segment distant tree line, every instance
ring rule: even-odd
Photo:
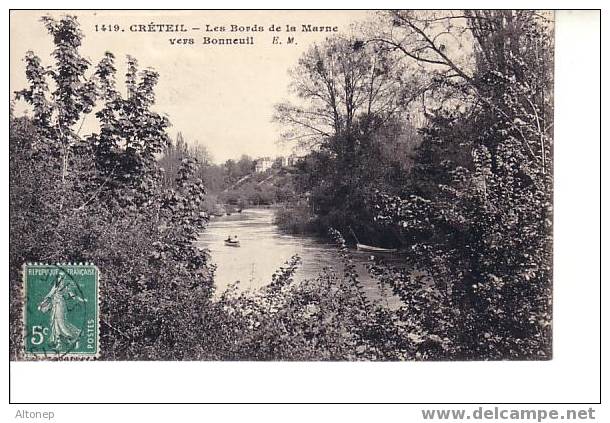
[[[169,187],[175,184],[175,178],[180,166],[181,161],[185,158],[191,158],[197,161],[195,173],[205,184],[207,191],[205,210],[211,212],[221,207],[234,206],[239,210],[249,206],[270,205],[292,201],[295,197],[295,191],[292,174],[282,167],[282,158],[278,157],[274,161],[271,168],[264,172],[256,172],[256,160],[247,155],[242,155],[238,160],[230,159],[219,165],[213,163],[212,156],[204,145],[186,141],[181,132],[177,132],[176,140],[165,147],[159,159],[159,164],[162,170],[164,185]]]
[[[190,147],[180,135],[173,143],[168,134],[169,120],[152,109],[158,73],[139,69],[136,59],[129,57],[121,91],[113,54],[108,52],[93,66],[79,52],[83,37],[75,17],[41,19],[54,42],[51,67],[30,51],[25,57],[28,86],[15,95],[30,106],[31,116],[9,116],[10,130],[10,350],[12,359],[21,359],[23,338],[21,271],[24,262],[94,262],[101,270],[101,347],[103,359],[324,360],[535,359],[551,358],[551,328],[553,124],[553,20],[536,11],[466,11],[381,11],[372,25],[364,24],[354,37],[336,36],[306,51],[293,70],[294,101],[278,105],[275,118],[285,130],[284,136],[311,149],[293,175],[270,169],[272,186],[290,187],[286,202],[302,208],[298,216],[314,228],[328,228],[342,262],[303,282],[294,281],[300,258],[293,257],[271,277],[269,284],[254,292],[240,291],[237,285],[215,296],[214,269],[208,253],[194,244],[207,223],[206,202],[253,171],[249,157],[215,166],[205,149]],[[366,295],[343,235],[350,226],[369,241],[399,245],[407,267],[395,268],[376,258],[368,267],[369,273],[402,301],[392,309]],[[84,119],[96,119],[100,130],[87,136],[80,133]],[[282,220],[296,225],[287,207]]]

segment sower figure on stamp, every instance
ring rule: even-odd
[[[61,342],[62,338],[67,338],[69,342],[75,341],[80,334],[80,330],[67,320],[66,311],[66,298],[74,299],[80,302],[86,302],[86,300],[74,292],[72,287],[65,277],[65,273],[60,272],[50,291],[40,303],[38,309],[44,313],[50,311],[50,343],[58,346]]]

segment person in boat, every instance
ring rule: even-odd
[[[229,235],[226,241],[230,243],[235,243],[239,242],[237,236],[238,235]]]

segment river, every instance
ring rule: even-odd
[[[312,236],[297,236],[284,233],[273,223],[274,213],[273,209],[246,209],[239,213],[235,213],[230,216],[215,217],[211,219],[206,229],[197,241],[198,246],[209,250],[213,263],[217,266],[215,278],[218,293],[224,292],[228,285],[240,280],[240,289],[255,289],[263,286],[271,281],[272,274],[284,264],[292,255],[298,254],[302,261],[294,276],[295,280],[302,280],[316,277],[323,267],[331,267],[340,272],[342,268],[340,257],[335,244]],[[380,291],[377,282],[368,275],[365,265],[370,259],[371,253],[353,251],[355,264],[360,276],[360,280],[369,297],[379,299]],[[225,246],[224,241],[228,235],[237,235],[240,241],[240,247]]]

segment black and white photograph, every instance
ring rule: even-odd
[[[11,351],[13,359],[56,359],[77,354],[88,341],[100,360],[356,361],[447,360],[548,360],[552,358],[553,106],[554,12],[529,10],[373,11],[335,12],[72,12],[14,11],[11,15],[10,211]],[[71,293],[56,291],[53,310],[43,315],[33,279],[24,294],[23,281],[32,263],[49,266],[49,285],[55,266],[72,278],[72,266],[89,262],[99,271],[99,299],[85,303]],[[97,328],[99,339],[87,339],[87,329],[77,323],[84,312]]]
[[[181,396],[177,402],[334,402],[328,392],[334,389],[340,402],[432,402],[435,389],[452,389],[456,396],[443,401],[463,401],[468,390],[468,367],[482,384],[515,386],[510,374],[526,374],[514,394],[519,401],[535,401],[536,383],[554,383],[549,374],[568,358],[584,363],[579,376],[586,377],[601,342],[590,335],[600,331],[597,248],[598,181],[565,164],[565,145],[590,151],[590,163],[573,154],[574,165],[597,171],[595,130],[599,104],[595,99],[596,68],[560,51],[600,23],[597,12],[510,8],[496,9],[373,9],[296,9],[13,9],[9,10],[8,229],[8,357],[14,398],[66,402],[99,402],[104,397],[87,397],[106,371],[116,382],[100,382],[111,401],[124,401],[112,393],[130,389],[136,401],[167,402],[136,387],[158,382]],[[401,380],[429,396],[381,396]],[[558,109],[586,91],[595,100],[577,103],[587,121]],[[565,238],[566,220],[578,236],[589,236],[591,242]],[[337,385],[360,385],[349,398]],[[576,366],[563,377],[587,395],[572,375]],[[66,390],[77,376],[81,392]],[[566,83],[566,70],[583,84]],[[561,194],[566,188],[582,192],[582,197]],[[540,397],[548,401],[552,392],[539,387]],[[197,397],[198,384],[210,396]],[[127,375],[137,368],[142,380]],[[583,295],[565,295],[569,287]],[[565,204],[580,208],[577,216]]]

